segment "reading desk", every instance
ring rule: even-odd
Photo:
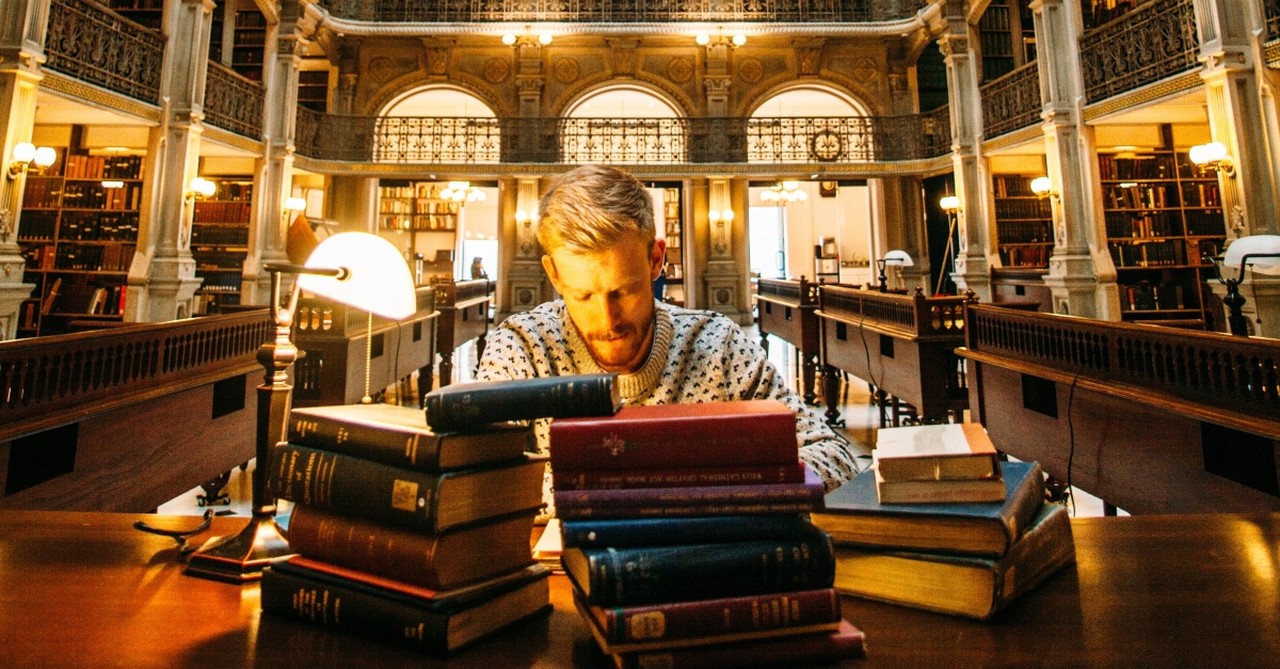
[[[774,279],[759,278],[757,294],[758,313],[762,347],[768,352],[768,336],[773,335],[793,345],[800,360],[801,388],[805,402],[811,404],[816,400],[815,379],[817,366],[820,355],[820,327],[816,314],[818,295],[818,285],[802,277],[798,280]]]
[[[27,511],[0,511],[0,667],[399,667],[608,667],[573,610],[565,577],[552,576],[553,613],[519,624],[444,661],[261,613],[257,585],[237,586],[183,575],[174,540],[133,530],[134,514]],[[985,624],[845,597],[845,617],[867,633],[868,657],[843,664],[858,668],[928,666],[1092,667],[1177,666],[1274,667],[1280,650],[1280,514],[1147,516],[1074,519],[1078,561]],[[212,534],[238,531],[244,518],[215,518]],[[154,524],[190,525],[197,519],[145,517]]]

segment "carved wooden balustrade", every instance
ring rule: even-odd
[[[820,326],[815,312],[818,304],[818,285],[802,277],[798,280],[760,278],[757,285],[758,328],[761,334],[761,344],[767,353],[769,347],[768,336],[774,335],[794,345],[799,360],[800,386],[804,400],[810,404],[816,400],[815,383],[816,370],[820,360]]]

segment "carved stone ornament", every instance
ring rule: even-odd
[[[674,82],[683,84],[688,82],[692,77],[694,73],[694,68],[692,63],[688,58],[680,57],[672,59],[668,65],[667,70],[668,77]]]
[[[409,71],[416,67],[416,62],[409,59],[397,59],[383,56],[374,58],[369,62],[368,69],[369,77],[375,86],[382,84],[401,73]]]
[[[755,58],[744,58],[737,61],[737,73],[739,78],[744,82],[753,84],[761,80],[764,70],[763,66],[759,60]]]
[[[557,80],[563,84],[568,84],[577,80],[580,75],[580,67],[576,59],[567,57],[558,59],[554,66],[554,74]]]
[[[444,76],[447,72],[450,53],[450,49],[436,47],[426,49],[427,63],[427,70],[429,75],[434,76]]]
[[[508,59],[496,57],[488,59],[483,69],[483,75],[486,81],[492,84],[497,84],[506,81],[510,75],[511,71],[511,65]]]

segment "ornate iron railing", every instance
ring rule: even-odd
[[[299,108],[295,142],[298,154],[317,159],[395,163],[464,164],[535,163],[550,164],[603,163],[626,164],[741,163],[784,164],[838,162],[846,163],[927,159],[944,155],[949,151],[950,129],[946,108],[924,115],[873,117],[624,119],[602,118],[478,118],[364,117],[321,114]]]
[[[1153,0],[1127,13],[1121,18],[1088,31],[1080,38],[1081,68],[1088,102],[1095,103],[1108,98],[1198,67],[1199,46],[1193,0]]]
[[[984,136],[988,139],[1035,125],[1040,120],[1043,104],[1039,84],[1038,65],[1035,60],[981,86]]]
[[[138,401],[142,397],[150,397],[244,373],[258,367],[255,356],[258,347],[272,336],[273,325],[265,309],[233,314],[151,324],[141,324],[88,332],[0,342],[0,443],[21,434],[67,422],[70,416],[81,417]]]
[[[262,135],[262,123],[265,101],[265,91],[262,85],[246,78],[227,67],[209,60],[204,101],[205,120],[215,126],[252,139],[260,139]]]
[[[51,0],[45,49],[46,61],[44,66],[48,69],[135,99],[152,104],[158,104],[165,43],[162,34],[119,16],[103,5],[91,0]]]
[[[927,0],[809,0],[805,2],[790,0],[681,0],[677,2],[646,0],[386,0],[377,3],[364,0],[325,0],[323,4],[333,16],[351,20],[389,23],[552,22],[595,23],[689,22],[858,23],[900,20],[912,17],[927,4]]]
[[[1280,411],[1280,344],[1273,340],[1180,330],[1137,324],[1107,322],[975,305],[969,309],[966,348],[982,353],[993,354],[1066,372],[1078,378],[1126,385],[1191,401],[1206,406],[1274,420]]]

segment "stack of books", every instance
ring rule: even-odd
[[[883,503],[976,502],[999,502],[1005,499],[1006,489],[1001,477],[1001,459],[982,425],[977,423],[964,423],[883,428],[877,432],[877,444],[872,453],[877,497]]]
[[[863,655],[864,634],[841,616],[839,596],[833,588],[834,558],[830,538],[804,515],[822,506],[823,482],[798,459],[794,413],[779,401],[753,400],[699,404],[624,407],[613,417],[551,421],[549,430],[555,501],[561,532],[561,561],[573,588],[575,605],[599,647],[620,667],[782,666]]]
[[[529,540],[539,507],[545,459],[525,454],[532,446],[532,429],[522,425],[491,425],[475,432],[437,433],[429,428],[420,409],[384,404],[325,406],[293,409],[288,417],[287,442],[276,446],[265,478],[274,496],[294,502],[286,533],[294,556],[264,570],[261,588],[262,610],[438,654],[446,654],[510,624],[550,608],[548,570],[533,560]]]
[[[833,541],[836,562],[835,587],[840,593],[975,619],[988,619],[1075,559],[1067,508],[1047,501],[1043,473],[1038,463],[1009,461],[1002,464],[1003,502],[884,503],[877,498],[876,472],[868,470],[826,496],[824,508],[810,515],[814,524],[828,532]]]

